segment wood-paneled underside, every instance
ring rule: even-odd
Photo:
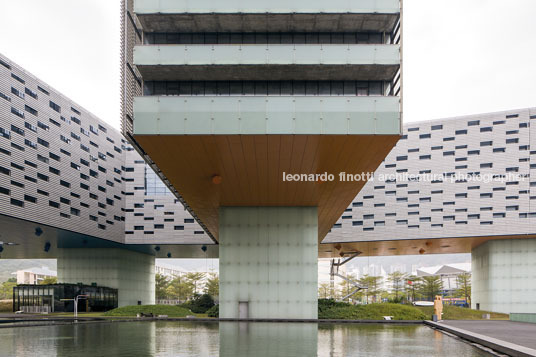
[[[490,240],[511,239],[536,239],[536,234],[524,234],[520,235],[475,236],[462,237],[440,238],[418,239],[401,239],[370,241],[362,241],[338,243],[328,243],[319,245],[319,258],[340,258],[342,253],[346,257],[355,252],[359,252],[361,256],[383,256],[406,255],[435,254],[444,254],[471,253],[472,249]]]
[[[399,139],[399,135],[191,135],[138,135],[134,138],[177,190],[217,240],[218,234],[218,207],[223,206],[318,206],[318,237],[321,241],[361,189],[365,182],[339,182],[339,172],[355,174],[374,171]],[[283,172],[293,174],[332,173],[335,177],[335,181],[317,182],[283,182]],[[222,178],[221,184],[215,184],[212,178],[216,175]]]

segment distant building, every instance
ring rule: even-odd
[[[164,265],[158,264],[160,265],[155,265],[155,273],[158,274],[165,276],[169,278],[179,277],[180,275],[186,273],[174,267],[166,265]]]
[[[75,305],[74,300],[77,296],[84,296],[78,300],[77,309],[78,312],[86,312],[107,311],[118,307],[118,290],[111,288],[93,285],[92,286],[80,284],[51,284],[38,286],[26,285],[19,285],[13,288],[13,311],[21,311],[29,313],[71,312],[74,312]]]
[[[449,264],[445,265],[428,267],[418,268],[415,275],[420,277],[427,276],[440,276],[443,284],[443,290],[446,292],[452,292],[458,288],[457,279],[457,275],[464,273],[471,272],[471,263],[459,263],[457,264]]]
[[[33,285],[40,284],[44,280],[48,278],[57,278],[57,272],[51,270],[46,267],[35,267],[30,269],[19,270],[11,274],[16,275],[17,280],[17,284],[26,284]]]

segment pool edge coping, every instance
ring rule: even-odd
[[[463,329],[446,325],[439,322],[433,322],[426,319],[423,323],[428,326],[450,333],[464,339],[481,345],[511,356],[518,357],[532,357],[536,356],[536,350],[531,348],[509,342],[473,332]]]

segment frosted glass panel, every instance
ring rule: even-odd
[[[318,256],[317,215],[317,207],[221,207],[220,212],[220,317],[231,318],[238,318],[239,302],[249,302],[249,318],[294,318],[317,319],[317,260]]]
[[[477,302],[482,310],[507,313],[532,313],[536,311],[536,239],[509,239],[507,240],[497,240],[489,241],[472,250],[472,308],[476,308]]]

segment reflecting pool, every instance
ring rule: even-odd
[[[147,321],[143,322],[112,322],[71,325],[12,328],[0,328],[0,356],[126,356],[252,356],[256,357],[273,356],[343,356],[347,357],[360,356],[409,356],[413,357],[446,356],[487,356],[488,354],[468,344],[421,325],[373,324],[341,324],[265,323],[208,322]]]

